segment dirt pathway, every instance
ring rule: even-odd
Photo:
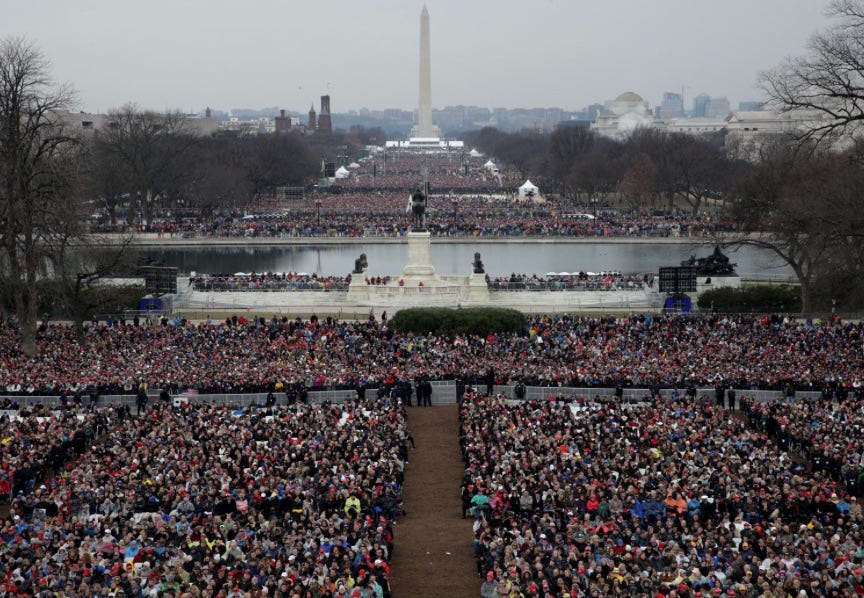
[[[426,408],[410,408],[408,424],[415,438],[416,450],[410,450],[410,463],[406,468],[404,499],[407,516],[401,518],[395,530],[395,547],[392,563],[394,578],[391,583],[394,598],[474,597],[479,595],[480,585],[472,552],[471,519],[461,519],[461,503],[459,487],[464,468],[458,446],[458,417],[456,405]]]

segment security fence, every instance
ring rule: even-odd
[[[615,387],[588,387],[584,388],[562,387],[525,387],[525,393],[524,400],[548,400],[552,398],[559,399],[608,400],[615,396],[616,391]],[[736,404],[741,397],[745,396],[756,401],[772,401],[785,399],[785,392],[778,390],[755,390],[735,389]],[[651,399],[651,389],[646,387],[631,388],[622,388],[622,398],[626,401],[634,402],[647,400]],[[708,399],[715,400],[716,393],[714,388],[696,388],[696,400]],[[516,399],[515,386],[505,386],[497,385],[493,388],[495,393],[501,393],[512,399]],[[799,391],[794,394],[795,399],[817,399],[821,397],[821,393],[816,391]],[[660,393],[660,400],[672,400],[675,390],[670,388],[661,388]],[[677,389],[678,395],[683,398],[686,393],[686,388]],[[481,390],[486,391],[484,386]]]
[[[526,386],[523,400],[608,400],[615,396],[616,389],[612,387],[587,387],[583,388]],[[228,393],[210,394],[189,392],[170,395],[170,401],[175,404],[191,401],[246,407],[254,405],[265,406],[267,393]],[[310,389],[308,393],[309,404],[340,403],[355,399],[358,392],[354,389]],[[433,405],[452,405],[457,403],[457,386],[454,380],[431,381]],[[0,400],[9,399],[21,406],[40,405],[50,407],[60,406],[60,396],[30,395],[0,395]],[[738,400],[744,396],[760,402],[786,399],[784,391],[736,389],[736,409]],[[134,411],[136,407],[136,394],[113,395],[98,395],[97,406],[116,405],[127,405]],[[649,388],[628,388],[621,389],[624,401],[635,402],[650,400],[651,392]],[[516,400],[516,385],[495,385],[494,392]],[[714,401],[716,396],[714,388],[697,388],[696,393],[697,400],[708,399]],[[794,399],[819,399],[822,393],[815,391],[797,391]],[[660,400],[672,400],[674,390],[664,387],[660,392]],[[287,399],[284,393],[275,393],[276,405],[284,405]],[[365,390],[366,398],[375,397],[378,392],[378,387],[370,387]],[[151,391],[148,395],[150,404],[160,401],[158,393]],[[91,398],[85,395],[82,400],[85,407],[90,404]],[[485,385],[479,385],[474,387],[481,393],[486,391]],[[677,390],[678,395],[683,398],[687,390],[682,388]],[[416,404],[416,397],[412,386],[412,404]]]

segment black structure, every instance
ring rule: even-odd
[[[474,274],[481,274],[485,273],[484,265],[481,259],[481,255],[479,252],[475,252],[474,256],[473,269]]]
[[[690,267],[695,269],[696,274],[708,276],[734,276],[736,264],[730,263],[729,258],[722,253],[719,246],[716,246],[713,253],[709,257],[699,258],[692,256],[687,260],[681,262],[681,267]]]
[[[155,294],[159,295],[168,293],[177,294],[177,280],[178,268],[174,267],[142,266],[138,268],[138,274],[144,278],[145,288],[148,294]]]
[[[418,187],[412,194],[411,199],[411,211],[414,218],[414,222],[412,226],[412,231],[417,232],[426,232],[425,219],[425,213],[427,201],[427,196],[422,187]]]
[[[659,271],[659,292],[664,293],[676,294],[685,293],[696,292],[696,269],[689,266],[683,266],[679,267],[661,267]]]
[[[353,273],[358,274],[362,274],[368,266],[367,257],[365,253],[361,253],[359,257],[355,260],[355,264],[354,268]]]

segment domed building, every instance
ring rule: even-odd
[[[621,94],[612,101],[598,114],[596,119],[591,125],[591,130],[603,135],[611,137],[623,137],[639,127],[648,126],[654,126],[654,118],[647,102],[639,94],[629,91]]]
[[[629,113],[643,113],[650,114],[648,107],[648,103],[639,95],[633,92],[628,91],[621,94],[611,103],[611,109],[615,114],[622,115]]]

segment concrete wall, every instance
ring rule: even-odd
[[[435,305],[455,306],[460,303],[464,306],[475,305],[469,286],[463,288],[443,287],[364,287],[363,299],[356,299],[344,291],[225,292],[205,292],[191,291],[175,304],[175,309],[184,310],[231,309],[281,312],[322,310],[341,311],[367,311],[371,308],[388,309]],[[662,305],[656,292],[639,291],[580,291],[564,292],[532,291],[492,292],[484,305],[514,308],[529,312],[543,311],[577,311],[583,309],[656,311]],[[184,288],[179,280],[177,288]]]

